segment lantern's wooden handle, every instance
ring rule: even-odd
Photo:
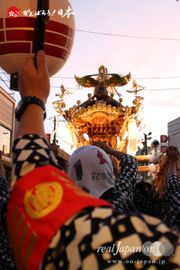
[[[48,12],[49,6],[49,0],[38,0],[37,8],[37,12],[40,11],[37,17],[37,20],[35,30],[35,38],[34,43],[33,50],[35,54],[34,61],[36,68],[37,66],[36,58],[37,56],[37,52],[40,50],[44,50],[44,42],[45,26],[46,24],[49,20]],[[10,79],[10,89],[15,90],[13,91],[18,91],[19,84],[18,83],[18,72],[14,72],[16,73],[12,73]],[[45,15],[41,14],[43,13],[47,14]],[[43,11],[45,12],[42,12]]]
[[[39,14],[37,15],[37,19],[35,33],[35,39],[34,44],[35,42],[34,49],[35,56],[34,61],[36,68],[37,66],[36,58],[38,50],[44,50],[44,42],[45,26],[46,24],[49,20],[48,12],[49,6],[49,0],[38,0],[37,11],[38,12],[39,10]],[[42,12],[43,10],[46,15],[41,14],[43,13]]]

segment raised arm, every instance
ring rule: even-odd
[[[116,150],[111,147],[107,144],[103,142],[102,142],[98,141],[100,142],[95,142],[94,144],[103,149],[106,153],[111,155],[115,157],[120,160],[124,154],[123,152],[119,151]]]
[[[20,92],[22,99],[19,104],[22,109],[22,103],[24,98],[31,97],[35,97],[41,100],[45,107],[46,102],[49,94],[50,88],[49,78],[47,68],[45,55],[44,51],[39,51],[37,55],[37,70],[34,64],[34,60],[32,57],[28,57],[25,62],[20,78]],[[32,134],[34,133],[46,138],[43,122],[44,116],[44,112],[41,106],[37,104],[33,103],[25,108],[16,126],[15,139],[25,134]]]
[[[16,125],[15,138],[13,146],[13,153],[12,176],[12,186],[17,179],[31,171],[35,168],[41,166],[46,165],[50,163],[54,165],[57,163],[47,141],[45,132],[44,128],[45,106],[50,90],[50,86],[49,79],[46,62],[46,57],[44,51],[39,51],[37,55],[37,69],[34,64],[34,60],[31,56],[26,59],[24,66],[20,75],[20,89],[21,99],[16,109]]]

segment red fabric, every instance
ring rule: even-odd
[[[87,207],[106,206],[110,205],[110,204],[102,200],[97,199],[79,189],[63,172],[52,166],[48,165],[48,166],[37,168],[33,171],[22,177],[15,185],[9,201],[7,217],[8,230],[18,269],[23,269],[34,270],[39,269],[39,265],[43,258],[50,242],[52,238],[60,227],[71,217],[82,210],[82,209]],[[56,183],[61,189],[61,194],[58,198],[58,204],[53,210],[41,217],[35,218],[28,213],[25,200],[27,192],[29,191],[32,197],[37,199],[37,187],[41,186],[43,191],[40,197],[43,196],[44,187],[47,183],[48,187],[48,192],[55,194],[54,199],[58,189],[55,188],[53,183]],[[51,202],[48,204],[52,206],[52,196],[48,197],[47,202]],[[34,205],[28,202],[28,206],[34,211]],[[41,205],[44,201],[44,199],[37,204],[37,209]]]

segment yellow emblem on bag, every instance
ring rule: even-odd
[[[29,215],[31,218],[36,219],[43,217],[47,215],[53,211],[61,202],[63,197],[63,189],[61,185],[59,183],[55,182],[47,182],[49,183],[44,183],[35,185],[31,190],[26,191],[24,198],[24,204],[26,211]]]

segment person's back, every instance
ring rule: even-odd
[[[175,225],[179,222],[180,208],[180,179],[178,175],[178,167],[179,153],[177,148],[173,146],[169,146],[166,153],[160,160],[160,168],[156,173],[153,181],[151,184],[147,183],[140,183],[136,185],[135,190],[134,199],[134,203],[139,211],[143,213],[151,215],[161,219],[166,224],[171,227]]]

